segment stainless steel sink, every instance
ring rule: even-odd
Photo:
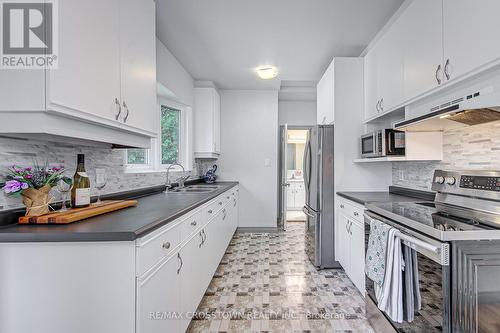
[[[169,191],[169,192],[174,193],[205,193],[215,191],[222,187],[219,185],[191,185],[183,188],[175,188]]]

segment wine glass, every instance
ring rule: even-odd
[[[58,192],[60,192],[62,200],[62,207],[59,211],[66,211],[68,210],[66,202],[67,202],[68,198],[68,194],[72,187],[72,179],[69,177],[62,177],[57,184],[57,188]]]
[[[104,169],[96,169],[95,172],[95,181],[94,185],[98,192],[98,197],[96,203],[96,204],[100,204],[101,202],[101,190],[105,187],[107,183],[106,170]]]

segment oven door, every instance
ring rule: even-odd
[[[402,240],[402,243],[415,249],[417,253],[419,284],[422,306],[420,310],[415,309],[415,319],[411,322],[396,323],[377,308],[377,300],[375,294],[373,281],[366,276],[367,310],[367,318],[377,332],[390,332],[389,328],[397,332],[429,333],[434,332],[451,332],[450,317],[450,289],[449,244],[440,242],[400,225],[395,222],[368,211],[365,215],[365,252],[367,249],[370,230],[370,223],[371,219],[379,220],[396,228],[402,233],[438,249],[437,253],[418,245]]]
[[[377,157],[381,155],[381,153],[378,148],[379,147],[378,142],[377,143],[378,137],[377,132],[369,134],[363,135],[360,140],[361,146],[361,157],[364,158]]]

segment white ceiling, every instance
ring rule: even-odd
[[[196,80],[212,80],[222,89],[280,89],[280,80],[295,81],[318,81],[333,56],[359,56],[376,34],[402,4],[403,0],[191,0],[157,0],[157,34],[159,38],[191,74]],[[276,65],[281,73],[276,80],[265,81],[258,79],[253,69],[260,65]]]

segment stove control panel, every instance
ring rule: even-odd
[[[460,187],[462,188],[482,190],[489,191],[495,191],[500,192],[500,177],[476,176],[462,175],[460,181]]]

